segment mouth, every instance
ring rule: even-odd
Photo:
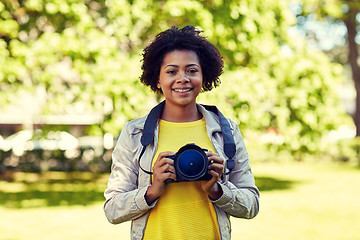
[[[185,89],[174,89],[172,90],[178,93],[186,93],[191,91],[192,89],[193,88],[189,88]]]

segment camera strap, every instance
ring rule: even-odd
[[[165,105],[165,101],[162,101],[162,102],[153,108],[149,113],[145,122],[142,136],[140,141],[143,147],[138,160],[139,167],[146,173],[152,175],[153,173],[142,168],[140,162],[140,160],[145,151],[147,146],[153,141],[156,125]]]
[[[235,144],[229,123],[225,117],[218,109],[216,106],[202,105],[205,109],[214,113],[218,116],[219,120],[224,143],[224,152],[228,159],[226,162],[226,166],[229,171],[223,174],[227,175],[231,172],[235,165],[233,158],[236,152],[236,148]],[[153,108],[149,113],[145,122],[142,136],[140,141],[143,147],[138,160],[139,167],[147,174],[154,174],[150,171],[145,170],[141,167],[140,160],[145,151],[147,146],[153,141],[155,129],[158,121],[163,110],[165,106],[165,101],[163,101]]]
[[[228,121],[225,117],[218,109],[216,106],[205,105],[201,105],[209,111],[213,112],[218,116],[219,120],[224,143],[224,151],[225,155],[229,158],[226,161],[226,166],[229,171],[223,174],[228,175],[232,170],[235,166],[235,162],[234,162],[233,158],[236,152],[236,147],[233,136],[231,130],[230,125]]]

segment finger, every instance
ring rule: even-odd
[[[219,154],[217,153],[215,153],[211,151],[207,151],[206,154],[208,157],[215,156],[219,156]]]
[[[171,180],[176,181],[176,174],[171,172],[167,172],[163,174],[164,177],[164,181],[167,182],[171,182]],[[171,179],[170,181],[166,181],[169,179]]]
[[[222,173],[221,169],[209,169],[208,172],[210,174],[214,172],[220,177],[221,176],[223,172]]]
[[[206,152],[206,155],[209,157],[214,157],[212,156],[219,157],[220,157],[218,153],[215,153],[211,151],[207,151],[209,152]]]
[[[173,165],[168,165],[168,167],[166,171],[168,171],[175,174],[176,172],[176,171]]]
[[[158,168],[163,168],[164,166],[166,170],[166,168],[171,168],[169,167],[173,168],[174,164],[174,160],[168,158],[164,158],[162,159],[157,163],[156,164]],[[155,164],[154,165],[155,167]]]
[[[210,170],[214,171],[220,175],[221,175],[224,169],[224,168],[223,164],[215,163],[211,164],[210,164],[208,168]]]
[[[206,188],[210,188],[220,177],[219,178],[219,174],[212,170],[208,170],[208,172],[207,173],[212,176],[211,177],[209,180],[204,180],[205,184],[205,185],[209,186]]]
[[[168,165],[167,164],[160,167],[156,167],[158,168],[154,169],[154,182],[165,183],[167,179],[171,179],[175,181],[176,181],[176,176],[175,169],[172,167],[174,166]]]
[[[172,156],[176,153],[171,151],[165,151],[167,152],[163,152],[159,153],[158,157],[156,161],[158,161],[169,156]]]
[[[224,167],[223,164],[217,163],[211,163],[213,164],[209,164],[208,169],[216,169],[223,170]]]
[[[167,172],[175,173],[175,167],[174,169],[173,165],[169,164],[165,164],[160,168],[162,173],[163,171],[164,173]]]
[[[213,156],[209,156],[208,158],[210,162],[210,164],[216,163],[221,164],[225,163],[224,162],[224,161],[220,156],[216,155],[211,155]]]
[[[209,174],[213,177],[208,181],[212,182],[215,182],[220,179],[221,175],[222,174],[220,174],[216,171],[211,169],[209,171],[208,169],[208,174]]]
[[[168,151],[169,152],[163,152],[159,153],[158,157],[154,164],[154,166],[156,165],[161,166],[167,163],[168,164],[173,165],[173,160],[167,157],[172,156],[176,153],[172,152]]]
[[[205,152],[208,157],[209,157],[216,154],[217,153],[215,153],[211,151],[207,151]]]

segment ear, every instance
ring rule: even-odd
[[[157,86],[158,87],[156,88],[161,89],[160,83],[158,81]]]

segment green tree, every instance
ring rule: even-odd
[[[347,60],[344,64],[350,65],[351,69],[351,74],[354,84],[356,92],[356,98],[355,102],[356,108],[353,117],[356,128],[356,136],[360,136],[360,68],[358,64],[358,60],[359,56],[357,39],[360,11],[360,2],[353,0],[303,0],[297,2],[301,8],[301,12],[298,13],[298,16],[305,17],[306,20],[310,16],[318,21],[325,22],[329,24],[340,23],[345,24],[347,32],[346,36],[347,42]]]
[[[158,32],[174,25],[181,27],[189,23],[203,29],[206,36],[219,47],[226,64],[221,86],[213,91],[200,96],[202,102],[218,105],[226,115],[237,121],[243,133],[248,139],[275,150],[286,150],[293,154],[311,153],[323,150],[328,132],[338,127],[347,117],[339,104],[335,89],[342,82],[343,66],[331,62],[325,54],[307,47],[305,40],[288,36],[289,27],[296,24],[296,18],[289,8],[289,0],[270,1],[252,0],[206,0],[200,1],[156,0],[108,0],[104,1],[56,0],[6,0],[1,4],[0,29],[1,38],[0,63],[0,75],[1,91],[0,102],[4,111],[25,92],[35,93],[46,91],[45,100],[41,108],[41,113],[102,112],[105,117],[103,124],[90,128],[91,133],[113,132],[116,136],[126,121],[141,116],[160,99],[139,83],[141,51]]]

